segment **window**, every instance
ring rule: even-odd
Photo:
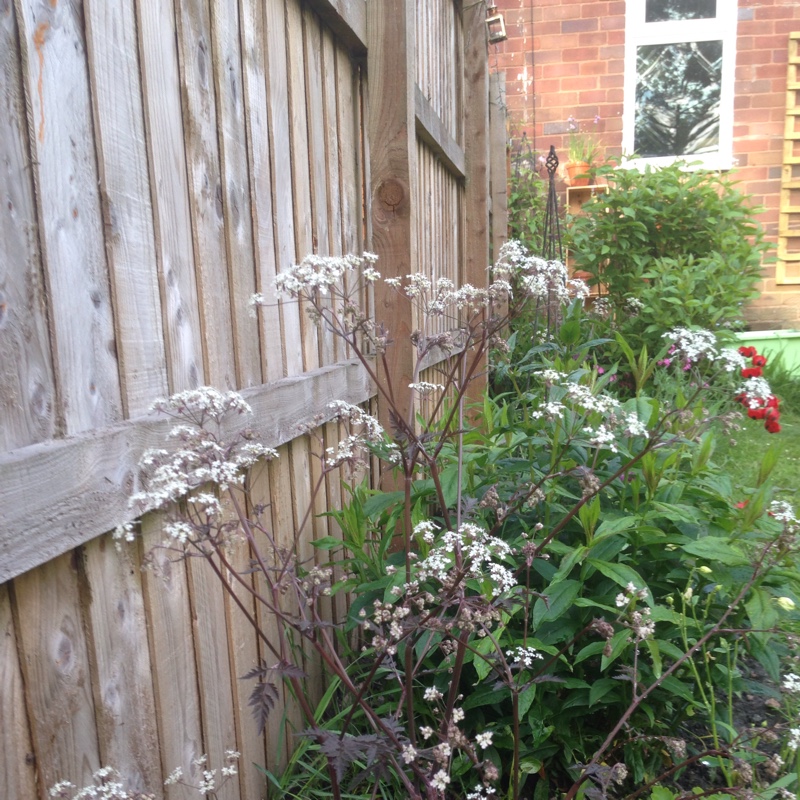
[[[713,169],[726,169],[732,167],[733,95],[737,6],[736,0],[628,0],[626,16],[625,89],[623,131],[623,150],[654,164],[667,163],[677,158],[702,162],[703,166]]]

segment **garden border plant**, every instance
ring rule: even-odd
[[[681,404],[669,408],[643,396],[622,403],[607,392],[614,371],[600,377],[575,326],[576,304],[561,327],[566,350],[557,339],[521,366],[529,382],[518,392],[484,400],[481,424],[464,423],[466,390],[490,347],[501,353],[506,319],[530,302],[571,299],[564,266],[535,258],[514,242],[504,247],[487,290],[414,275],[386,282],[417,304],[423,328],[413,334],[419,364],[409,388],[382,383],[374,363],[384,359],[390,335],[362,313],[358,299],[379,277],[373,256],[310,257],[277,279],[278,291],[303,301],[315,320],[346,343],[373,378],[394,422],[390,434],[360,407],[334,402],[328,413],[349,430],[338,446],[322,451],[317,493],[330,473],[374,456],[396,471],[400,490],[380,493],[354,486],[343,510],[334,513],[343,535],[316,542],[330,562],[320,566],[297,561],[297,545],[313,513],[314,497],[290,544],[276,540],[261,508],[248,512],[246,470],[275,455],[248,426],[232,438],[223,437],[225,417],[249,410],[239,396],[206,388],[177,395],[155,407],[177,418],[172,448],[149,452],[144,459],[144,489],[131,499],[137,511],[168,510],[165,547],[173,557],[203,557],[254,627],[269,658],[245,676],[257,683],[250,699],[262,730],[284,685],[304,715],[307,752],[319,760],[318,791],[334,798],[408,795],[419,799],[549,796],[604,798],[614,785],[634,794],[681,766],[662,752],[669,729],[701,704],[680,674],[718,636],[740,636],[771,665],[763,605],[796,592],[799,577],[790,561],[796,551],[797,520],[787,511],[780,520],[766,517],[766,489],[739,511],[710,464],[709,421],[701,412],[701,386]],[[679,612],[674,601],[706,563],[718,586],[702,620]],[[307,691],[304,663],[311,653],[324,664],[334,685],[319,713]],[[435,347],[451,353],[439,384],[419,381],[420,362]],[[348,619],[331,623],[322,608],[330,593],[353,592]],[[404,391],[435,397],[430,414],[404,417],[399,411]],[[740,355],[710,346],[702,356],[724,372],[744,366]],[[277,641],[240,599],[242,589],[279,625]],[[229,550],[238,541],[250,552],[250,566],[237,569]],[[449,319],[452,332],[430,333],[428,320]],[[592,706],[615,718],[612,726],[598,724]],[[272,777],[292,797],[292,778]],[[119,529],[119,539],[135,538],[134,524]],[[733,759],[729,749],[719,746],[718,758]]]

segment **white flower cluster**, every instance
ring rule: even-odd
[[[767,380],[762,377],[752,377],[747,379],[736,389],[735,394],[746,396],[746,402],[749,408],[753,409],[763,407],[772,396],[772,390]]]
[[[782,688],[789,692],[794,693],[800,692],[800,676],[795,673],[788,673],[783,677],[782,684]]]
[[[635,585],[631,582],[626,585],[625,593],[619,593],[615,599],[615,605],[619,608],[626,608],[632,600],[641,599],[645,599],[648,594],[647,588],[637,589]]]
[[[557,299],[562,302],[568,302],[572,297],[585,298],[588,294],[588,288],[583,281],[569,279],[566,267],[562,262],[555,260],[546,260],[530,254],[520,242],[513,240],[501,246],[498,260],[493,269],[494,275],[504,277],[520,286],[524,293],[535,300]]]
[[[727,348],[718,349],[715,333],[701,329],[695,330],[679,327],[663,334],[663,337],[672,341],[676,352],[682,356],[686,363],[692,364],[704,359],[714,362],[719,362],[725,371],[731,373],[746,366],[746,359],[735,350]]]
[[[422,274],[411,274],[404,278],[395,277],[385,279],[385,283],[401,292],[409,298],[418,301],[425,316],[442,316],[451,308],[457,310],[466,308],[475,309],[489,306],[492,301],[504,300],[511,295],[511,285],[505,280],[496,280],[486,288],[478,288],[469,284],[463,284],[458,290],[449,278],[440,278],[433,280]]]
[[[76,800],[147,800],[155,797],[137,792],[128,792],[120,780],[120,772],[108,766],[99,769],[92,774],[93,784],[88,785],[73,793],[78,788],[69,781],[60,781],[49,789],[49,795],[53,798]]]
[[[461,552],[466,572],[474,578],[488,578],[492,584],[494,597],[513,588],[516,584],[513,573],[505,566],[492,560],[505,558],[511,554],[511,547],[504,541],[492,536],[478,525],[467,522],[461,525],[457,532],[445,531],[437,544],[420,564],[419,580],[431,577],[445,583],[455,565],[456,553]]]
[[[466,795],[466,800],[494,800],[497,796],[496,790],[494,787],[488,786],[477,785],[474,790]]]
[[[379,257],[371,253],[365,253],[361,256],[350,254],[342,256],[333,256],[307,255],[300,263],[279,274],[275,279],[274,283],[277,293],[295,297],[313,294],[327,295],[334,287],[339,285],[346,273],[360,270],[368,282],[374,282],[380,274],[373,268]]]
[[[789,738],[787,741],[787,748],[792,751],[797,750],[800,745],[800,727],[796,727],[794,728],[790,728],[789,733]]]
[[[226,415],[233,413],[250,413],[250,406],[235,392],[222,393],[210,387],[178,393],[169,398],[156,401],[152,408],[188,421],[191,424],[179,424],[170,431],[170,437],[186,445],[173,452],[163,449],[152,449],[145,452],[140,461],[146,488],[130,497],[129,506],[143,512],[162,508],[185,497],[196,488],[207,483],[215,484],[223,490],[242,484],[245,471],[261,459],[271,460],[278,457],[278,452],[259,443],[245,440],[241,435],[234,444],[223,445],[217,438],[217,434],[206,427],[211,420],[218,426]],[[211,517],[217,518],[221,512],[218,500],[209,493],[201,493],[190,500],[196,508]],[[114,538],[132,540],[132,526],[128,523],[117,528]],[[179,541],[185,541],[187,529],[175,525],[170,535]]]
[[[602,394],[594,394],[589,386],[583,384],[573,383],[567,383],[565,387],[567,391],[567,397],[571,400],[574,405],[583,409],[588,412],[598,412],[604,414],[611,413],[619,407],[619,402],[614,398],[608,395]]]
[[[410,383],[409,388],[413,390],[419,395],[424,396],[438,392],[444,391],[444,386],[440,384],[436,384],[422,381],[415,383]]]
[[[512,660],[512,663],[527,667],[532,666],[534,660],[542,660],[544,656],[535,649],[531,647],[517,646],[516,648],[506,651],[506,656]]]
[[[363,426],[365,438],[370,442],[375,443],[382,441],[384,432],[382,427],[378,421],[358,406],[344,401],[339,400],[328,403],[328,408],[333,414],[334,418],[343,421],[348,421],[352,424]]]
[[[422,538],[427,544],[433,544],[435,539],[435,535],[439,528],[433,521],[425,520],[418,523],[415,526],[413,530],[414,535]]]
[[[769,512],[771,516],[779,522],[783,523],[790,531],[796,531],[800,525],[800,520],[797,519],[794,508],[791,503],[775,500],[770,505]]]
[[[218,422],[231,412],[251,414],[252,409],[237,392],[221,392],[212,387],[205,386],[195,389],[182,391],[169,397],[156,400],[151,406],[151,410],[160,412],[190,420],[196,425],[202,425],[208,417]],[[174,430],[175,438],[179,438],[182,433],[186,434],[186,429],[180,426]]]

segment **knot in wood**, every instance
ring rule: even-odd
[[[401,182],[395,179],[388,179],[380,185],[378,193],[379,200],[386,209],[394,211],[406,200],[406,192],[405,188]]]

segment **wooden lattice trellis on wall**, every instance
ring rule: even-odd
[[[787,83],[786,92],[786,110],[780,204],[778,250],[778,260],[776,278],[777,284],[800,284],[800,74],[797,70],[800,66],[800,32],[791,32],[789,37]]]

